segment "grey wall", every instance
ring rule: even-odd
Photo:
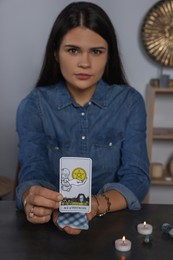
[[[15,124],[16,110],[20,101],[33,87],[37,79],[40,68],[47,39],[54,20],[63,7],[72,1],[58,0],[0,0],[0,86],[1,90],[0,101],[0,146],[1,150],[0,157],[0,175],[4,175],[13,178],[15,177],[15,169],[17,158],[17,145],[18,141],[15,128]],[[127,75],[131,85],[133,85],[145,97],[146,86],[151,78],[158,78],[160,71],[159,66],[153,63],[144,53],[140,45],[139,36],[140,26],[145,14],[153,4],[157,2],[156,0],[112,0],[100,1],[91,1],[103,7],[110,16],[117,32],[120,50]],[[173,70],[164,70],[167,72],[173,77]]]

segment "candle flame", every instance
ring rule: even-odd
[[[144,228],[146,225],[146,221],[144,221]]]
[[[123,236],[122,238],[123,244],[125,241],[125,236]]]

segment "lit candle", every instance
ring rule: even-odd
[[[148,235],[152,234],[153,229],[152,225],[146,223],[146,221],[143,222],[145,223],[138,224],[137,227],[138,233],[144,235]]]
[[[115,242],[115,247],[118,251],[125,252],[130,250],[131,248],[131,241],[126,239],[124,235],[122,239],[117,239]]]

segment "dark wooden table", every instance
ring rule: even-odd
[[[101,218],[95,218],[90,224],[90,229],[77,236],[71,236],[57,229],[52,222],[45,224],[39,224],[35,225],[26,221],[24,213],[16,211],[15,202],[11,201],[0,201],[0,260],[55,260],[67,260],[72,259],[79,260],[93,260],[91,259],[100,260],[104,259],[108,260],[117,259],[125,260],[129,259],[138,260],[173,260],[173,238],[166,234],[162,234],[161,227],[163,223],[168,223],[173,224],[173,205],[151,205],[144,204],[139,212],[132,212],[125,210],[114,213],[110,213]],[[145,220],[153,226],[153,240],[151,245],[145,244],[142,243],[142,236],[138,234],[136,228],[138,223],[143,223]],[[124,234],[132,243],[132,249],[127,253],[121,253],[116,251],[114,247],[114,240],[121,238]]]

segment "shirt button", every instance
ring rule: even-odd
[[[54,147],[55,150],[59,150],[59,147]]]
[[[113,145],[111,141],[109,144],[110,147]]]
[[[81,138],[82,140],[86,140],[84,139],[87,137],[83,136]]]
[[[89,101],[88,104],[91,105],[91,101]]]
[[[80,114],[83,116],[86,114],[83,112]]]

